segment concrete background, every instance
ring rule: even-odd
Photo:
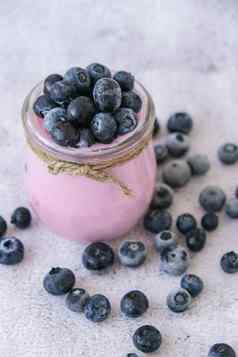
[[[206,177],[194,180],[185,188],[177,193],[172,211],[174,215],[189,210],[200,219],[202,212],[198,206],[197,197],[202,187],[209,183],[219,184],[226,190],[228,197],[232,195],[237,184],[238,167],[223,168],[216,157],[217,146],[228,140],[238,141],[237,113],[238,109],[238,4],[236,0],[166,0],[123,0],[119,1],[67,0],[36,1],[28,0],[10,0],[0,2],[0,87],[1,109],[0,142],[1,155],[0,176],[0,213],[8,219],[15,206],[27,203],[23,188],[24,142],[20,118],[21,105],[25,96],[34,84],[48,74],[73,65],[84,66],[91,62],[100,61],[116,69],[129,69],[147,86],[153,95],[161,123],[165,122],[169,114],[176,110],[188,110],[195,120],[195,128],[192,134],[192,152],[208,154],[212,163],[212,169]],[[230,342],[238,352],[238,303],[237,292],[238,276],[225,275],[219,268],[219,259],[223,253],[231,249],[238,250],[237,223],[221,215],[221,225],[218,231],[209,235],[208,243],[204,251],[193,258],[190,271],[199,274],[205,281],[205,290],[201,297],[195,301],[190,311],[177,316],[168,311],[164,302],[170,290],[179,285],[179,279],[162,275],[159,271],[159,259],[152,249],[151,239],[139,227],[131,234],[131,238],[143,238],[150,249],[149,259],[144,266],[135,271],[116,266],[112,272],[104,276],[91,275],[82,268],[81,261],[82,246],[58,238],[35,220],[31,229],[25,232],[16,232],[10,227],[9,234],[15,234],[25,242],[26,257],[23,263],[15,267],[0,267],[0,355],[6,357],[92,357],[122,357],[134,350],[131,337],[136,328],[142,324],[151,323],[159,328],[163,336],[163,344],[158,355],[170,357],[206,357],[210,346],[217,342]],[[63,298],[48,296],[42,288],[42,278],[49,268],[57,265],[72,268],[77,274],[77,285],[88,289],[90,293],[104,293],[111,299],[114,314],[104,323],[97,326],[70,312],[65,308]],[[129,322],[119,314],[119,304],[122,294],[133,288],[141,289],[149,296],[151,307],[143,317]]]

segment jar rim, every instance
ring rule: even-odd
[[[138,144],[145,140],[152,134],[155,118],[155,107],[151,96],[145,87],[140,82],[136,81],[135,86],[135,90],[140,96],[142,100],[142,109],[139,115],[138,125],[135,130],[128,134],[119,138],[123,138],[117,142],[116,139],[112,144],[102,145],[94,145],[88,148],[76,148],[60,146],[46,136],[43,135],[33,122],[33,118],[37,116],[33,113],[33,105],[38,96],[42,94],[43,83],[42,81],[35,85],[25,99],[22,108],[22,120],[27,140],[52,155],[62,160],[79,163],[91,163],[110,160],[109,159],[125,155],[131,150],[135,149]]]

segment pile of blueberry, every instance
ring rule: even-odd
[[[92,63],[85,69],[78,67],[71,68],[62,76],[58,74],[51,74],[45,79],[43,89],[43,94],[37,98],[33,106],[33,109],[36,115],[44,119],[43,123],[45,128],[56,143],[63,146],[80,147],[88,147],[97,142],[105,144],[112,143],[116,137],[126,134],[136,129],[137,123],[137,113],[142,109],[142,101],[139,95],[133,90],[135,81],[134,77],[131,73],[124,71],[118,71],[112,76],[111,70],[104,65],[97,63]],[[155,128],[155,134],[158,129],[158,125]]]

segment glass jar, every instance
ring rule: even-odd
[[[32,109],[34,101],[42,92],[42,83],[35,86],[25,100],[22,112],[23,123],[28,144],[25,171],[25,182],[30,205],[42,222],[52,231],[67,239],[72,239],[84,242],[89,242],[99,240],[110,240],[125,235],[135,226],[148,208],[153,194],[156,174],[156,164],[152,140],[152,133],[155,117],[154,105],[150,95],[138,81],[135,86],[135,91],[142,97],[143,107],[138,116],[138,126],[134,131],[115,140],[111,145],[94,145],[88,148],[80,148],[62,147],[53,142],[43,128],[42,120],[35,115]],[[74,175],[66,172],[55,175],[50,172],[46,163],[32,148],[33,146],[57,160],[61,160],[78,165],[100,165],[110,161],[121,161],[106,169],[109,176],[115,178],[114,182],[110,179],[102,182],[86,175]],[[124,193],[117,181],[122,183],[130,192],[129,196]],[[129,157],[128,161],[120,159],[124,157]],[[138,153],[130,158],[133,151]]]

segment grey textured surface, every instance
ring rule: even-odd
[[[220,184],[230,197],[237,183],[238,167],[223,167],[218,161],[216,155],[217,147],[227,140],[238,140],[237,118],[238,104],[238,35],[238,4],[236,0],[166,0],[123,0],[119,1],[67,0],[36,1],[28,0],[9,0],[0,2],[0,82],[1,116],[0,137],[1,157],[0,180],[1,214],[8,218],[15,207],[26,202],[23,186],[24,143],[20,120],[20,111],[24,97],[34,84],[47,74],[74,64],[85,65],[95,60],[104,62],[116,69],[129,68],[146,85],[153,95],[161,122],[165,122],[169,114],[176,110],[184,109],[191,113],[195,121],[195,128],[192,134],[192,153],[208,153],[213,168],[206,177],[194,179],[187,187],[177,193],[172,211],[174,215],[189,210],[199,218],[203,215],[197,201],[199,191],[207,184]],[[122,357],[134,350],[131,337],[137,327],[145,323],[152,323],[161,330],[163,341],[159,355],[170,357],[206,357],[209,347],[216,342],[230,342],[238,352],[238,303],[237,292],[238,276],[224,275],[219,267],[219,259],[223,252],[233,249],[238,250],[237,221],[231,221],[222,212],[220,230],[209,235],[208,243],[204,251],[193,258],[190,271],[199,274],[205,281],[205,291],[193,304],[189,312],[176,316],[167,310],[165,302],[167,294],[179,285],[179,279],[160,274],[158,257],[151,247],[151,239],[138,228],[131,236],[135,238],[142,237],[150,248],[150,256],[145,265],[136,271],[116,266],[114,271],[104,276],[91,275],[83,269],[80,258],[83,247],[76,243],[64,241],[50,233],[36,221],[29,231],[16,233],[24,241],[26,248],[26,259],[17,267],[0,267],[0,305],[1,309],[0,328],[0,355],[6,357],[92,357]],[[94,325],[80,316],[70,312],[64,307],[64,299],[47,295],[42,288],[42,278],[49,268],[56,265],[66,266],[73,269],[77,276],[77,285],[88,289],[90,293],[104,293],[110,298],[113,308],[112,318],[100,325]],[[128,321],[119,314],[119,303],[122,295],[132,288],[142,289],[150,299],[151,307],[143,318]],[[8,234],[15,233],[11,227]]]

